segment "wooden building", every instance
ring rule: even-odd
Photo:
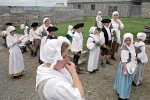
[[[118,11],[120,14],[120,16],[127,17],[132,16],[136,16],[136,17],[141,15],[141,1],[143,0],[68,0],[67,6],[69,7],[67,8],[78,9],[82,9],[84,13],[84,15],[92,16],[96,16],[96,15],[98,11],[102,11],[104,17],[105,16],[111,16],[113,11]]]

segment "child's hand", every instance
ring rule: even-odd
[[[123,73],[126,77],[127,73],[128,75],[127,71],[123,71]]]

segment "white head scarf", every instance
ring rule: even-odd
[[[116,15],[117,14],[119,18],[119,12],[118,11],[114,11],[112,14],[113,19],[115,14]]]
[[[141,39],[143,41],[147,40],[146,39],[146,34],[142,32],[138,32],[140,33],[137,33],[137,39]]]
[[[102,14],[102,12],[100,11],[98,11],[98,14]]]
[[[132,45],[134,41],[133,40],[133,34],[129,33],[125,33],[123,36],[123,44],[126,45],[125,40],[128,38],[130,38],[132,42]]]
[[[40,59],[45,63],[50,63],[57,62],[59,60],[63,60],[62,56],[61,55],[61,47],[63,42],[68,42],[66,43],[70,44],[70,41],[65,37],[59,36],[58,39],[55,39],[49,40],[49,38],[43,47],[43,50],[42,48]]]
[[[68,30],[72,30],[73,28],[72,24],[71,26],[70,24],[68,27]]]
[[[2,34],[5,35],[8,33],[6,31],[2,31]]]
[[[25,27],[24,23],[23,25],[22,23],[20,26],[20,29],[24,29]]]
[[[92,34],[94,34],[94,32],[97,27],[93,26],[89,29],[89,33]]]
[[[46,20],[51,20],[48,18],[44,18],[43,20],[43,24],[45,24]]]
[[[17,29],[13,26],[9,26],[6,30],[7,33],[9,33]]]

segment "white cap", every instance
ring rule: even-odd
[[[146,34],[142,32],[138,32],[140,33],[137,33],[137,39],[141,39],[143,41],[147,40],[146,39]]]
[[[24,23],[23,25],[22,23],[20,26],[20,29],[24,29],[25,27]]]
[[[97,27],[93,26],[89,29],[89,33],[92,34],[94,34],[94,32]]]
[[[43,24],[45,24],[46,20],[51,20],[48,18],[44,18],[43,20]]]
[[[112,14],[112,17],[114,17],[114,15],[118,15],[119,17],[119,12],[118,11],[114,11]]]
[[[6,30],[7,33],[9,33],[17,29],[13,26],[9,26]]]
[[[51,41],[49,38],[43,47],[41,51],[41,55],[40,58],[44,63],[53,63],[54,61],[63,60],[62,56],[61,55],[61,47],[63,43],[64,42],[68,42],[66,43],[70,44],[70,42],[66,37],[60,36],[59,35],[58,39],[52,39]]]

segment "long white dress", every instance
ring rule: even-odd
[[[42,31],[44,31],[44,28],[48,36],[49,32],[47,30],[48,27],[47,27],[44,25],[40,26],[35,32],[35,34],[40,35],[42,35]],[[44,45],[46,42],[47,36],[43,36],[41,39],[40,51],[41,53],[42,49]],[[40,57],[41,55],[41,54],[40,52]]]
[[[121,35],[120,30],[124,28],[124,27],[123,23],[119,20],[121,24],[120,23],[120,27],[118,23],[116,23],[112,18],[111,20],[112,28],[116,30],[117,43],[121,44],[120,33]]]
[[[72,81],[72,77],[66,68],[64,68],[59,71],[57,71],[51,68],[56,64],[53,63],[50,68],[46,67],[45,66],[44,64],[40,65],[37,70],[36,81],[36,88],[38,89],[39,84],[43,81],[43,80],[48,79],[48,80],[45,84],[43,88],[43,90],[44,98],[41,98],[41,100],[46,100],[44,99],[49,100],[84,100],[81,96],[78,88],[74,88],[73,85]]]
[[[96,46],[96,43],[100,43],[100,36],[92,34],[91,33],[87,41],[87,44],[86,44],[89,51],[88,52],[89,54],[88,55],[87,70],[91,72],[92,71],[96,69],[97,69],[98,65],[100,50],[100,46]]]
[[[19,49],[18,44],[13,45],[18,39],[17,35],[15,33],[14,36],[10,35],[7,36],[6,41],[7,45],[9,48],[10,55],[9,58],[9,75],[12,76],[16,76],[21,75],[21,74],[24,69],[24,63],[22,54],[20,48]]]

